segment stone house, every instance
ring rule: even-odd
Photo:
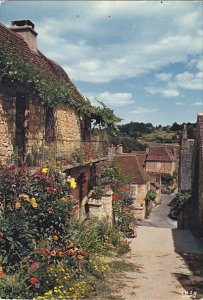
[[[61,104],[55,107],[51,105],[44,105],[39,93],[35,93],[29,83],[26,86],[19,81],[14,79],[12,72],[7,73],[2,70],[0,64],[0,134],[1,138],[0,147],[0,163],[9,163],[17,160],[18,165],[27,165],[32,167],[39,166],[42,161],[59,159],[65,162],[64,170],[69,174],[77,179],[79,187],[75,193],[75,197],[79,198],[81,202],[94,183],[94,164],[106,155],[103,143],[98,141],[92,142],[90,137],[91,121],[85,113],[80,113],[73,107],[69,105]],[[37,33],[32,22],[28,20],[12,22],[12,26],[9,28],[0,23],[0,48],[2,63],[4,54],[14,58],[13,62],[6,62],[15,64],[18,59],[25,64],[29,64],[35,70],[45,78],[49,78],[54,85],[64,84],[69,89],[71,96],[71,100],[79,104],[85,101],[61,66],[49,59],[40,52],[37,47]],[[75,165],[69,163],[70,156],[74,153],[78,154],[81,148],[96,147],[99,154],[97,160],[86,163],[82,165],[79,163]]]
[[[162,174],[168,174],[173,175],[175,170],[176,170],[176,158],[172,155],[171,151],[168,150],[166,146],[155,146],[149,148],[147,157],[146,158],[146,163],[145,168],[146,172]]]
[[[139,220],[143,220],[145,218],[146,212],[146,202],[145,200],[147,193],[150,189],[150,179],[148,175],[144,170],[141,165],[136,155],[128,154],[121,154],[119,155],[115,155],[113,159],[118,165],[120,167],[121,171],[125,178],[127,183],[130,188],[130,194],[133,198],[133,209],[135,217]]]

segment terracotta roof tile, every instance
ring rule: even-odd
[[[115,155],[114,157],[114,161],[120,166],[122,174],[124,175],[126,179],[129,184],[145,184],[150,181],[150,179],[148,175],[144,170],[141,165],[136,155],[130,155],[124,154],[126,155]]]
[[[57,83],[62,81],[72,88],[73,92],[73,96],[75,96],[75,99],[82,100],[81,96],[74,85],[70,80],[63,68],[53,61],[44,56],[39,50],[38,53],[31,51],[27,44],[20,35],[14,32],[2,24],[0,22],[0,41],[3,45],[7,54],[16,56],[20,59],[23,59],[24,61],[29,63],[43,75],[50,78]]]
[[[167,162],[171,162],[175,161],[175,157],[172,155],[171,151],[168,150],[166,146],[153,146],[155,147],[150,147],[149,150],[146,161],[152,161]]]
[[[143,167],[145,167],[147,155],[148,154],[144,151],[132,151],[131,154],[136,155],[142,166]]]

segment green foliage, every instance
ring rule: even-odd
[[[170,214],[171,217],[176,219],[178,216],[182,211],[185,205],[186,204],[190,201],[191,197],[191,191],[189,190],[185,191],[183,191],[177,194],[175,198],[172,200]]]
[[[73,178],[66,177],[57,166],[46,166],[33,175],[27,167],[18,168],[1,166],[0,173],[0,283],[1,297],[11,299],[82,299],[87,298],[94,299],[97,294],[98,283],[104,281],[108,266],[103,257],[111,252],[120,254],[129,251],[129,244],[117,228],[110,226],[106,223],[95,219],[80,221],[73,218],[77,207],[77,202],[70,199],[70,188],[74,188],[76,184]]]
[[[119,167],[115,162],[111,163],[102,163],[97,170],[96,187],[98,191],[104,195],[106,190],[110,189],[114,192],[113,197],[113,206],[114,226],[119,230],[127,237],[135,237],[135,230],[136,222],[134,217],[132,211],[131,207],[133,203],[130,194],[130,190],[127,186],[124,176],[123,176]],[[97,197],[96,192],[94,196]]]
[[[0,174],[0,194],[2,215],[0,231],[1,241],[1,246],[0,253],[3,258],[3,263],[7,265],[18,265],[19,261],[31,251],[33,250],[37,241],[47,238],[53,235],[59,235],[63,234],[69,224],[74,204],[70,198],[70,186],[58,169],[54,169],[42,168],[42,171],[36,173],[32,176],[28,168],[24,167],[17,170],[13,168],[2,167]]]
[[[149,190],[146,195],[145,200],[148,200],[155,201],[157,195],[155,191],[151,190]]]

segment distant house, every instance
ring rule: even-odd
[[[81,200],[91,187],[92,182],[90,179],[94,172],[94,166],[91,159],[91,165],[81,166],[82,160],[86,154],[82,155],[82,151],[87,148],[91,157],[92,147],[96,146],[97,153],[104,148],[99,142],[91,142],[90,135],[91,121],[85,113],[79,112],[73,106],[65,104],[59,104],[54,107],[52,102],[49,106],[49,94],[45,95],[33,91],[33,87],[28,81],[26,85],[14,77],[19,72],[21,77],[25,76],[23,70],[19,69],[12,72],[12,67],[9,72],[5,71],[9,64],[14,66],[18,60],[22,62],[24,67],[31,67],[30,71],[36,76],[35,70],[43,78],[49,78],[53,85],[62,85],[68,88],[70,92],[71,101],[79,105],[85,101],[61,66],[44,56],[37,48],[37,34],[33,24],[30,20],[13,21],[10,29],[0,23],[0,51],[1,55],[0,70],[0,134],[1,138],[0,145],[0,163],[6,163],[17,160],[18,165],[39,166],[41,161],[52,160],[61,160],[67,166],[63,168],[70,174],[74,176],[78,179],[79,186],[77,197]],[[70,156],[75,153],[77,155],[81,153],[77,166],[71,165],[69,161]],[[13,58],[13,61],[3,61],[6,55]],[[46,104],[43,103],[42,96],[46,99]],[[5,69],[2,66],[6,63]],[[101,152],[101,157],[103,156],[103,152]]]
[[[136,155],[128,154],[124,153],[126,154],[115,155],[113,160],[117,163],[121,170],[121,171],[125,178],[127,183],[130,187],[131,191],[131,195],[133,198],[134,203],[133,208],[135,216],[138,220],[143,220],[145,217],[146,211],[145,200],[147,193],[150,189],[150,179],[148,175],[144,170],[141,165]]]
[[[174,172],[176,168],[176,158],[172,155],[171,151],[168,150],[166,146],[153,146],[155,147],[150,147],[148,153],[146,160],[146,166],[145,168],[146,172],[156,173],[160,174],[164,174],[162,173],[173,175]]]

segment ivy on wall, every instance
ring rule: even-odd
[[[99,126],[103,128],[116,128],[116,124],[122,120],[119,117],[115,116],[113,110],[107,107],[103,102],[99,101],[98,102],[100,106],[97,107],[92,105],[89,99],[81,95],[79,100],[75,94],[75,89],[73,85],[69,83],[62,81],[58,82],[54,82],[51,78],[44,76],[39,70],[35,68],[30,64],[25,62],[22,57],[21,59],[13,55],[8,55],[3,47],[0,43],[0,82],[8,81],[13,84],[16,83],[22,83],[33,94],[38,95],[41,100],[43,105],[49,107],[56,107],[60,105],[67,105],[74,108],[77,112],[87,116],[93,121],[94,126]]]

